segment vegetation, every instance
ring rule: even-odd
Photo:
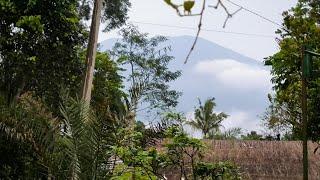
[[[59,106],[59,89],[67,88],[74,93],[80,89],[79,84],[81,77],[83,66],[80,58],[78,58],[78,52],[85,42],[87,32],[82,24],[78,15],[75,9],[77,5],[77,1],[63,0],[55,3],[48,1],[9,1],[1,0],[0,5],[1,9],[0,13],[1,17],[0,34],[0,51],[1,55],[0,68],[0,90],[8,105],[12,103],[22,94],[28,91],[32,91],[38,96],[44,99],[48,105],[54,110]]]
[[[240,128],[231,128],[229,129],[228,129],[223,132],[220,131],[216,132],[210,132],[208,138],[209,139],[226,140],[234,140],[239,139],[241,134],[242,134],[242,129]]]
[[[171,71],[168,67],[169,63],[175,58],[167,54],[170,52],[170,47],[164,45],[167,39],[162,36],[160,36],[149,38],[147,34],[139,32],[136,27],[130,25],[124,28],[119,32],[122,37],[121,42],[117,42],[110,53],[122,67],[127,70],[124,74],[129,85],[128,85],[127,89],[130,107],[129,108],[135,115],[137,111],[145,109],[149,110],[154,109],[163,110],[167,110],[176,106],[178,102],[177,100],[181,93],[170,89],[169,83],[177,79],[181,75],[181,71]]]
[[[302,47],[306,46],[311,50],[317,52],[319,51],[320,28],[317,25],[320,15],[319,11],[320,7],[318,1],[308,1],[300,0],[297,5],[290,10],[283,13],[284,19],[283,28],[278,30],[278,34],[282,37],[279,41],[280,51],[266,59],[266,64],[272,66],[272,70],[271,72],[273,76],[272,80],[276,93],[274,97],[268,96],[272,104],[269,109],[266,118],[268,123],[266,124],[271,128],[289,128],[294,139],[301,139],[301,124],[302,120],[301,109],[301,73]],[[320,102],[319,97],[319,77],[315,74],[308,82],[308,112],[307,112],[309,119],[308,123],[309,139],[317,140],[319,137],[319,118],[318,103]],[[319,59],[315,58],[313,62],[313,70],[315,71],[319,70]]]
[[[245,135],[240,136],[243,138],[241,139],[248,140],[263,140],[263,135],[258,134],[256,131],[251,131],[251,132]]]
[[[197,129],[201,130],[204,137],[205,138],[207,138],[210,132],[211,133],[218,132],[221,125],[221,123],[224,119],[228,117],[228,115],[222,112],[220,113],[216,113],[215,114],[214,109],[216,105],[214,101],[214,98],[210,98],[205,101],[204,105],[203,106],[199,98],[199,106],[195,111],[194,116],[194,120],[189,121],[188,124]]]
[[[195,172],[200,178],[204,180],[209,179],[230,179],[239,180],[241,179],[240,174],[237,168],[232,163],[226,162],[222,162],[217,164],[207,163],[201,163],[197,164],[196,169],[195,167]]]
[[[25,150],[27,154],[20,154],[17,152],[19,156],[6,161],[2,156],[1,161],[4,169],[1,174],[3,178],[14,177],[28,177],[32,178],[36,177],[82,179],[94,178],[95,179],[126,179],[131,177],[133,179],[153,179],[160,178],[164,176],[162,172],[167,168],[179,168],[181,177],[188,179],[197,179],[200,175],[196,169],[201,161],[201,154],[204,146],[200,140],[188,137],[186,133],[184,133],[179,125],[169,124],[162,123],[149,129],[141,127],[141,123],[137,123],[135,131],[128,130],[129,126],[121,128],[121,125],[117,125],[118,129],[112,129],[105,125],[105,120],[97,117],[92,109],[84,110],[84,108],[88,108],[84,102],[71,99],[66,96],[60,108],[61,117],[53,117],[51,113],[45,108],[41,102],[33,99],[31,94],[25,94],[19,100],[12,110],[3,103],[2,110],[0,128],[6,140],[12,143],[16,141],[29,148]],[[155,141],[150,140],[167,138],[164,144],[164,149],[155,149],[149,145],[156,145]],[[210,166],[216,166],[234,172],[237,168],[236,166],[211,164]],[[212,168],[207,170],[211,174],[215,173],[214,177],[222,176],[230,171],[221,171],[213,172]],[[22,168],[21,174],[15,174],[17,168]],[[118,123],[125,122],[117,115]],[[36,161],[33,166],[28,166],[32,161]],[[16,160],[20,156],[28,159]],[[22,163],[16,168],[16,163]],[[170,118],[177,117],[170,114]],[[202,163],[202,167],[201,174],[204,171]],[[237,177],[238,173],[231,175]],[[6,143],[1,145],[6,147]],[[176,122],[181,121],[177,118]],[[109,115],[113,115],[110,111]],[[153,138],[149,136],[153,134]]]
[[[263,142],[275,148],[265,149],[269,158],[274,150],[280,157],[282,151],[276,149],[281,145],[280,136],[285,133],[284,139],[292,140],[301,139],[301,108],[300,104],[301,54],[301,46],[307,46],[315,52],[319,51],[320,28],[316,25],[320,18],[320,6],[318,1],[300,0],[296,7],[284,13],[284,27],[278,31],[281,37],[279,41],[280,51],[266,59],[266,64],[272,66],[272,71],[275,94],[269,96],[270,106],[263,118],[268,128],[277,133],[277,137],[259,134],[255,130],[243,135],[240,128],[221,130],[222,123],[228,116],[225,112],[215,113],[215,98],[208,98],[203,105],[199,98],[199,106],[195,108],[194,119],[187,121],[185,115],[174,111],[181,93],[171,88],[170,84],[181,76],[181,71],[170,70],[170,63],[175,60],[170,54],[171,47],[167,45],[167,39],[161,36],[151,37],[147,34],[139,32],[136,27],[129,25],[120,30],[121,38],[109,52],[96,52],[98,27],[101,19],[108,22],[104,32],[121,27],[126,23],[128,11],[131,5],[129,0],[106,0],[102,1],[76,0],[62,0],[56,1],[34,0],[23,1],[15,0],[0,0],[0,179],[125,179],[166,179],[171,170],[179,179],[241,179],[243,168],[237,166],[249,158],[248,153],[254,154],[260,163],[267,161],[255,149],[261,147],[262,140],[278,140],[278,142]],[[308,80],[308,137],[315,141],[319,140],[319,101],[320,77],[315,75]],[[180,16],[192,16],[193,1],[185,1],[181,6],[166,0],[167,4],[176,10]],[[142,110],[160,115],[156,122],[143,123],[151,119],[138,120],[137,112]],[[192,137],[185,131],[187,124],[202,132],[203,140]],[[90,31],[85,22],[90,19],[91,8],[94,9]],[[312,66],[314,70],[319,70],[320,60],[315,58]],[[234,156],[240,157],[238,162],[234,157],[227,159],[218,157]],[[294,148],[295,144],[290,147],[294,156],[298,156]],[[84,98],[82,90],[87,88],[89,92]],[[311,147],[317,150],[319,146],[311,143]],[[179,13],[182,6],[185,14]],[[224,4],[219,0],[217,6]],[[249,141],[230,141],[240,139]],[[222,147],[224,142],[228,150]],[[203,15],[204,7],[199,15]],[[284,166],[285,159],[280,164]],[[201,27],[200,19],[199,32]]]
[[[167,39],[163,37],[148,38],[146,34],[141,33],[133,26],[122,30],[123,41],[116,44],[112,51],[108,53],[98,52],[95,58],[95,62],[92,95],[90,106],[83,100],[78,100],[81,81],[82,77],[85,73],[85,55],[88,51],[84,49],[88,33],[82,20],[87,19],[90,11],[89,1],[65,1],[55,3],[44,1],[0,1],[1,10],[0,69],[1,67],[0,82],[1,91],[0,100],[0,168],[0,179],[129,179],[154,179],[163,177],[163,171],[168,167],[179,167],[185,169],[181,175],[187,178],[197,178],[193,171],[199,159],[196,159],[203,146],[200,140],[188,137],[182,130],[182,125],[176,126],[176,122],[181,123],[183,118],[180,114],[170,113],[159,123],[147,129],[141,121],[132,129],[132,125],[135,121],[135,115],[131,113],[136,111],[140,102],[149,103],[148,109],[154,108],[163,110],[171,108],[177,105],[177,99],[180,93],[169,88],[169,83],[181,75],[181,71],[170,71],[167,66],[174,58],[168,55],[169,47],[161,46]],[[106,30],[121,26],[126,21],[126,11],[130,4],[126,1],[105,2],[116,6],[104,6],[103,19],[111,22]],[[131,72],[127,79],[131,82],[131,86],[125,91],[122,76],[123,68],[126,64],[130,65]],[[160,139],[167,139],[166,150],[154,148]],[[192,170],[174,162],[189,162],[190,157]],[[189,148],[195,149],[189,154]]]

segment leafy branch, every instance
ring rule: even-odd
[[[199,20],[197,33],[193,43],[190,50],[189,51],[189,52],[184,62],[184,64],[186,64],[191,54],[194,49],[199,37],[202,26],[203,17],[206,5],[206,0],[204,0],[203,3],[203,4],[200,14],[200,18]]]

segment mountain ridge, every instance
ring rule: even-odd
[[[194,60],[210,58],[219,59],[227,59],[225,58],[236,59],[243,63],[261,65],[262,63],[254,59],[247,56],[241,54],[231,49],[222,46],[218,44],[203,38],[199,37],[196,45],[192,53],[188,62],[193,64]],[[178,47],[185,46],[182,49],[172,48],[172,54],[174,54],[175,58],[181,60],[182,65],[191,47],[195,37],[186,35],[181,36],[167,36],[168,42],[167,40],[167,45],[174,47]],[[112,47],[120,38],[109,38],[111,39],[104,40],[100,42],[100,50],[103,51],[110,50]],[[215,49],[215,51],[208,53],[209,52],[203,53],[205,49]]]

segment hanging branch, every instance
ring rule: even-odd
[[[215,6],[211,5],[208,6],[215,9],[218,9],[219,5],[223,8],[227,15],[227,16],[224,22],[223,27],[224,28],[225,28],[227,23],[230,18],[231,18],[237,13],[243,9],[244,8],[240,6],[239,9],[232,13],[230,13],[230,12],[227,8],[222,1],[223,0],[218,0],[217,4]]]
[[[196,35],[196,36],[192,45],[184,62],[185,65],[188,61],[192,52],[194,49],[199,37],[201,31],[203,19],[204,14],[206,5],[206,0],[203,0],[202,8],[200,12],[200,13],[195,14],[191,14],[191,10],[194,5],[194,0],[190,0],[184,1],[184,4],[180,4],[182,5],[172,3],[171,0],[164,0],[166,3],[176,11],[178,16],[182,17],[187,16],[200,16],[199,22],[198,25],[198,29]],[[229,12],[229,11],[222,1],[223,0],[218,0],[217,4],[214,6],[208,6],[216,9],[220,6],[223,8],[227,15],[226,19],[223,25],[223,27],[224,29],[229,19],[231,18],[237,13],[243,9],[242,7],[238,7],[240,8],[236,11],[232,13]],[[181,8],[184,8],[184,13],[181,13]]]
[[[203,0],[203,5],[200,13],[200,17],[198,27],[197,33],[191,48],[190,49],[188,54],[184,62],[185,65],[187,63],[189,58],[191,54],[194,49],[199,37],[202,25],[202,22],[205,9],[206,5],[206,0]]]

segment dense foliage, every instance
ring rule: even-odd
[[[77,2],[74,0],[64,0],[56,2],[52,1],[40,1],[36,0],[24,1],[10,1],[2,0],[0,3],[0,17],[1,21],[0,28],[0,89],[7,100],[8,104],[12,102],[23,93],[29,91],[34,91],[37,96],[41,96],[50,106],[57,108],[59,104],[58,91],[63,88],[67,88],[74,92],[78,91],[83,66],[80,58],[78,52],[85,42],[86,36],[86,32],[84,27],[80,21],[76,8]]]
[[[93,1],[87,0],[61,0],[57,1],[43,0],[0,0],[0,179],[164,179],[169,171],[174,171],[179,178],[190,179],[240,179],[241,174],[237,166],[229,162],[206,162],[203,156],[207,150],[204,141],[189,136],[184,130],[186,123],[201,131],[206,138],[229,140],[239,139],[250,140],[275,139],[260,135],[254,131],[241,136],[241,128],[220,131],[221,122],[229,116],[224,113],[216,113],[214,98],[207,99],[203,105],[199,99],[199,105],[195,110],[195,118],[188,122],[182,113],[168,112],[178,104],[178,99],[181,93],[171,88],[170,83],[181,76],[181,72],[168,68],[175,58],[169,55],[171,49],[166,38],[161,36],[151,37],[129,25],[120,31],[121,38],[110,52],[98,52],[94,72],[92,98],[90,106],[77,98],[84,72],[84,63],[88,33],[85,21],[89,20]],[[271,104],[265,117],[270,128],[283,128],[291,130],[292,138],[299,138],[301,122],[300,93],[300,64],[301,58],[300,49],[307,44],[312,51],[319,52],[320,27],[315,23],[320,23],[319,0],[300,0],[297,6],[284,14],[284,28],[279,30],[281,37],[279,41],[280,51],[266,60],[266,64],[272,64],[273,83],[277,94],[269,97]],[[103,0],[102,21],[106,23],[105,32],[120,27],[125,24],[130,6],[129,0]],[[309,137],[317,141],[320,130],[319,116],[320,96],[320,76],[314,76],[308,81],[309,131]],[[168,111],[157,123],[153,123],[147,126],[142,122],[136,120],[136,112],[143,109]],[[185,1],[182,7],[190,16],[194,1]],[[320,59],[314,59],[313,68],[318,71],[320,67]],[[179,8],[169,0],[165,2],[175,8]]]
[[[276,93],[274,97],[269,97],[272,104],[269,109],[266,117],[269,128],[281,128],[285,127],[291,130],[293,138],[300,138],[301,136],[301,84],[301,73],[302,51],[303,47],[308,47],[308,49],[319,53],[320,35],[320,30],[319,26],[320,16],[320,4],[318,0],[308,1],[300,1],[297,5],[290,10],[283,13],[284,18],[283,27],[284,28],[277,30],[281,37],[279,41],[280,51],[272,56],[266,59],[266,64],[272,66],[272,80]],[[309,138],[318,139],[320,127],[319,120],[319,102],[320,76],[314,74],[308,81],[308,127]],[[319,58],[313,58],[313,71],[319,71],[320,67],[320,63]]]
[[[103,0],[103,8],[102,19],[104,22],[108,22],[108,23],[104,29],[106,31],[121,27],[122,25],[126,23],[126,21],[128,18],[127,14],[131,5],[131,3],[127,0]],[[90,18],[90,13],[92,8],[93,0],[78,0],[77,8],[79,12],[79,14],[82,19],[89,20]]]
[[[186,179],[197,179],[204,176],[201,152],[205,150],[203,143],[198,139],[188,137],[179,124],[180,120],[176,120],[171,123],[165,121],[176,116],[170,115],[157,125],[146,128],[138,122],[134,131],[129,127],[122,125],[124,121],[119,114],[115,114],[109,111],[108,117],[112,120],[116,119],[117,123],[108,122],[96,115],[94,110],[86,110],[86,104],[65,96],[60,108],[61,117],[53,117],[40,100],[35,100],[31,94],[24,94],[11,109],[2,102],[0,114],[0,129],[5,142],[9,142],[10,146],[1,143],[1,153],[9,153],[9,156],[1,156],[0,160],[2,169],[0,174],[2,178],[26,178],[39,178],[44,177],[62,179],[132,179],[152,179],[163,178],[167,169],[176,169],[178,174]],[[218,169],[209,168],[206,173],[213,177],[238,177],[237,167],[232,165],[219,163],[209,165]],[[7,152],[12,148],[16,148],[13,152]],[[112,123],[115,127],[113,130],[110,126]],[[24,147],[23,152],[20,148]]]
[[[237,166],[231,163],[206,163],[202,161],[202,152],[205,151],[203,143],[198,139],[188,137],[186,133],[181,130],[180,126],[174,125],[165,130],[165,141],[161,144],[156,145],[160,148],[156,149],[152,147],[143,148],[137,144],[141,144],[142,133],[137,132],[128,136],[130,140],[120,146],[114,148],[115,154],[123,163],[117,165],[113,168],[114,178],[121,179],[163,179],[167,175],[164,173],[173,172],[180,179],[191,179],[195,180],[200,179],[210,179],[214,180],[220,178],[225,179],[240,179],[241,174]]]

